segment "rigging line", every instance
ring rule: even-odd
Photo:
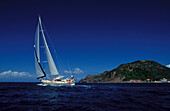
[[[54,46],[51,40],[47,31],[46,30],[47,36],[48,40],[49,39],[51,45],[52,43],[52,46],[53,50],[56,55],[57,60],[61,62],[62,65],[64,65],[64,64],[61,58],[54,47]]]
[[[46,77],[48,79],[50,79],[47,74]]]
[[[42,33],[40,33],[41,31],[43,30],[39,30],[39,32],[40,34],[38,35],[41,36],[40,39],[40,46],[41,50],[40,48],[41,52],[40,50],[41,54],[42,60],[41,64],[42,62],[42,67],[46,73],[46,63],[42,61],[45,61],[46,59],[45,58],[46,54],[44,53],[46,53],[45,49],[45,45],[44,45],[42,37]]]
[[[70,69],[70,73],[72,76],[72,71],[70,66],[68,62],[69,71]]]
[[[47,39],[49,40],[53,50],[54,50],[55,56],[59,64],[58,65],[59,71],[60,69],[61,74],[63,74],[61,69],[61,65],[59,61],[61,61],[62,64],[65,65],[63,64],[62,60],[59,59],[59,56],[56,55],[58,55],[55,48],[54,47],[54,46],[52,42],[46,29],[44,25],[43,24],[44,28],[43,26],[45,33],[46,31]]]
[[[61,55],[60,57],[59,55],[54,47],[54,46],[51,40],[47,31],[45,27],[44,28],[45,32],[46,31],[47,38],[50,42],[50,43],[52,46],[52,48],[58,61],[61,62],[61,65],[66,66],[63,62],[62,57],[61,59]]]
[[[58,55],[54,47],[48,34],[46,30],[47,36],[47,37],[49,40],[52,46],[53,50],[55,54],[55,58],[57,59],[57,63],[59,63],[57,65],[61,74],[63,74],[62,71],[61,65],[62,66],[60,63],[60,61],[59,56],[56,55]],[[62,64],[62,61],[61,62]]]
[[[42,58],[44,62],[45,60],[45,53],[43,53]],[[46,63],[42,62],[44,71],[45,71],[45,64]],[[43,49],[43,52],[45,52],[45,49]]]

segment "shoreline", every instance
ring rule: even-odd
[[[124,82],[99,82],[99,84],[102,83],[102,84],[104,83],[108,84],[107,83],[111,84],[109,83],[156,83],[154,84],[159,83],[170,83],[170,81],[165,82],[157,81],[145,82],[134,82],[126,81]],[[84,83],[85,83],[85,82],[84,81]],[[81,84],[81,83],[80,82],[80,84]],[[95,84],[96,84],[96,83],[95,82]]]

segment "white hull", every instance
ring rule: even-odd
[[[70,80],[70,82],[66,81],[55,81],[45,80],[41,80],[42,83],[52,85],[75,85],[75,82],[71,82]]]

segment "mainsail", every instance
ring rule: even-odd
[[[37,79],[41,78],[46,76],[46,75],[43,69],[42,68],[41,64],[40,63],[40,57],[39,44],[39,23],[36,30],[35,39],[34,51],[35,59],[35,65],[37,77]]]
[[[43,29],[41,22],[41,18],[39,16],[39,20],[35,36],[35,46],[34,44],[35,50],[35,63],[37,78],[38,79],[46,76],[46,75],[42,67],[41,66],[40,61],[40,57],[39,42],[39,33],[43,34],[42,35],[44,45],[46,53],[46,55],[48,63],[50,74],[51,75],[55,75],[59,74],[53,59],[51,55],[50,51],[47,44]]]

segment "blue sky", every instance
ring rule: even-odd
[[[66,64],[69,62],[72,69],[78,68],[85,73],[75,74],[75,75],[78,80],[83,77],[89,74],[96,74],[104,72],[106,70],[111,70],[117,67],[121,64],[143,59],[147,59],[155,61],[163,65],[167,65],[170,64],[170,51],[169,47],[170,41],[170,2],[163,0],[115,0],[102,0],[104,1],[96,0],[86,0],[82,1],[78,0],[49,0],[51,1],[43,0],[12,0],[14,1],[6,0],[1,0],[0,3],[0,75],[0,81],[37,81],[34,77],[35,73],[34,64],[34,56],[33,52],[34,36],[38,19],[38,15],[41,15],[43,23],[54,46],[58,54]],[[28,76],[18,77],[23,74],[24,71]],[[1,74],[8,74],[4,76]]]

